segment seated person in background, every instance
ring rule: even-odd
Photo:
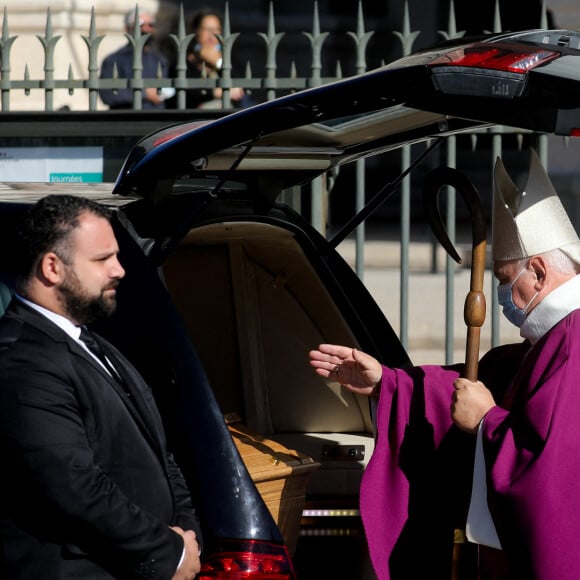
[[[191,21],[191,30],[195,35],[193,49],[187,53],[187,78],[215,78],[219,76],[222,65],[222,50],[219,37],[222,33],[222,22],[220,16],[209,10],[196,12]],[[213,90],[199,89],[188,89],[186,99],[186,108],[221,108],[222,88],[214,88]],[[244,95],[244,89],[234,86],[230,91],[230,99],[233,104],[239,103]]]
[[[139,23],[141,34],[150,34],[143,48],[142,61],[143,68],[142,73],[143,78],[157,78],[160,71],[163,78],[168,77],[169,70],[167,59],[155,48],[153,34],[155,30],[155,22],[153,16],[146,12],[138,12]],[[133,78],[134,54],[132,42],[128,43],[104,59],[101,66],[100,78],[113,78],[115,69],[118,78]],[[99,93],[102,101],[112,109],[133,109],[133,90],[128,88],[119,90],[101,89]],[[162,90],[160,94],[156,88],[151,87],[143,89],[142,109],[164,109],[166,96]],[[136,11],[132,10],[125,14],[125,33],[132,36],[134,32]]]

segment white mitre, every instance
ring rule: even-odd
[[[534,150],[530,148],[530,167],[527,182],[523,190],[519,190],[507,173],[501,159],[497,159],[494,172],[494,184],[492,238],[492,261],[517,260],[540,254],[559,248],[577,263],[580,263],[580,240],[540,160]]]

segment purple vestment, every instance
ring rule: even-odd
[[[498,405],[489,412],[483,424],[483,441],[487,472],[488,503],[502,546],[511,566],[511,578],[531,580],[580,580],[580,370],[580,310],[575,310],[551,330],[530,350],[529,342],[493,349],[481,360],[479,377],[492,391]],[[474,437],[460,433],[451,423],[450,410],[453,381],[462,368],[428,366],[405,370],[385,368],[377,412],[377,444],[361,485],[361,510],[373,565],[380,580],[398,580],[420,577],[449,579],[453,527],[464,528],[471,487]],[[424,435],[413,435],[417,429]]]

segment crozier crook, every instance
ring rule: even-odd
[[[464,312],[464,320],[467,326],[467,338],[464,376],[473,381],[477,381],[480,338],[480,330],[485,320],[486,310],[486,304],[483,289],[486,255],[486,223],[480,198],[476,189],[464,174],[455,169],[447,167],[443,167],[430,171],[425,180],[423,190],[423,197],[428,219],[435,236],[448,253],[456,262],[461,263],[461,259],[449,238],[440,213],[438,203],[438,193],[442,186],[452,186],[457,190],[468,206],[472,223],[472,243],[470,289],[465,301]]]
[[[476,189],[463,173],[448,167],[441,167],[430,172],[425,180],[423,190],[423,199],[429,222],[437,239],[455,261],[461,264],[461,259],[449,238],[440,213],[438,203],[438,193],[444,185],[455,187],[469,208],[472,224],[472,242],[470,288],[464,307],[464,320],[467,326],[467,334],[464,376],[473,382],[477,380],[481,328],[485,320],[486,305],[483,287],[486,247],[486,224],[480,198]],[[468,549],[465,531],[457,528],[454,533],[451,574],[451,580],[470,580],[477,577],[473,544]]]

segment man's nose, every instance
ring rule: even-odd
[[[112,278],[117,279],[122,279],[125,275],[125,271],[120,262],[118,259],[115,259],[112,270],[111,275]]]

